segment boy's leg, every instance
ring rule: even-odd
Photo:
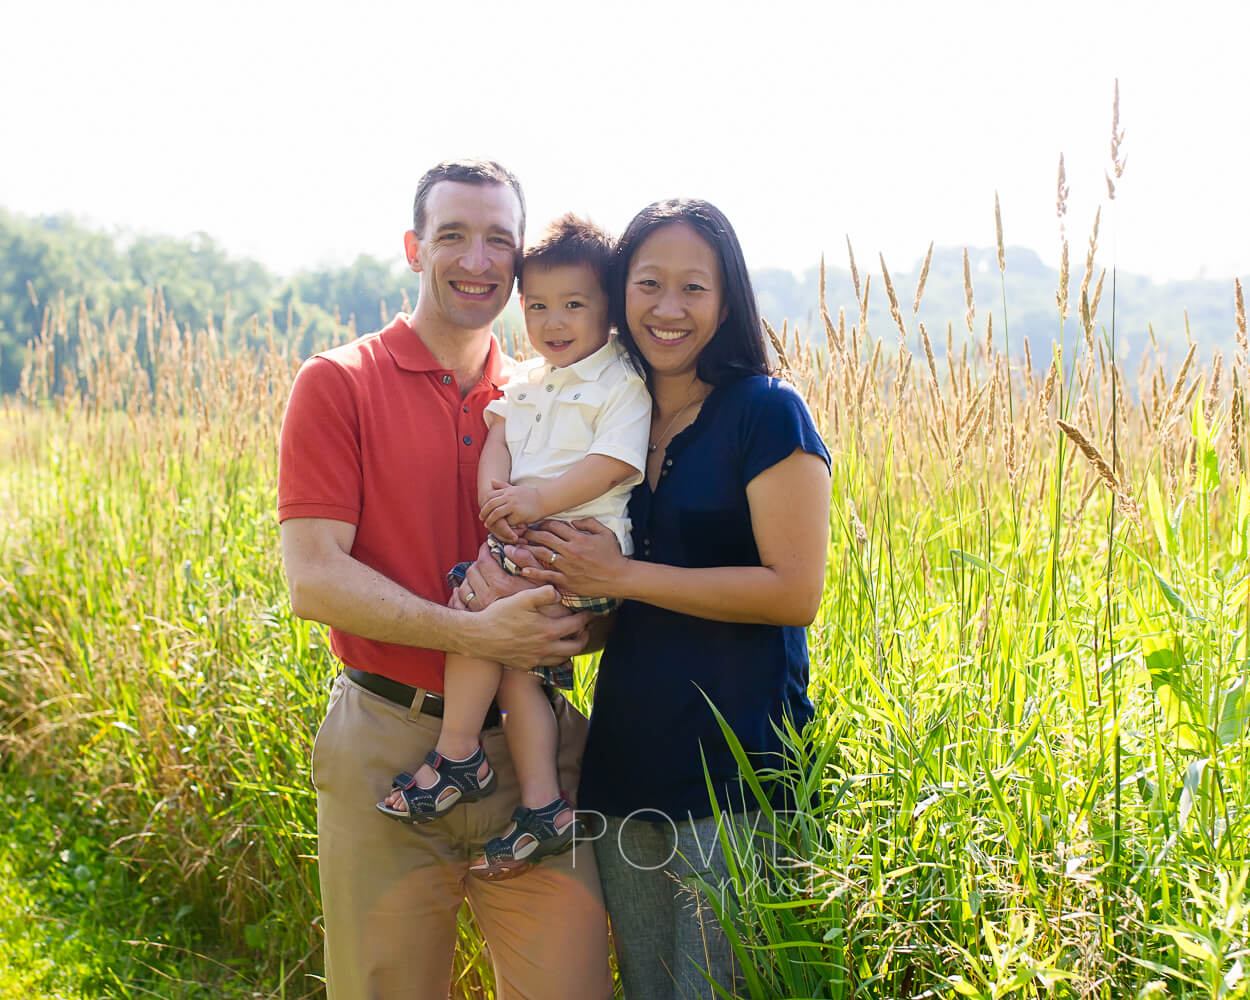
[[[503,669],[497,662],[448,653],[445,660],[444,687],[444,713],[440,736],[436,748],[446,756],[456,759],[464,759],[477,749],[485,715],[498,690]]]
[[[532,809],[540,808],[554,801],[561,793],[556,767],[557,741],[557,727],[551,704],[538,678],[527,672],[505,670],[499,686],[499,705],[506,714],[505,733],[521,787],[521,804]],[[571,814],[560,814],[555,821],[559,827],[572,818]]]
[[[495,662],[448,653],[446,657],[444,681],[444,716],[435,749],[445,757],[455,761],[465,760],[477,750],[484,717],[494,697],[503,668]],[[432,788],[440,777],[431,766],[423,761],[415,772],[416,786],[422,788]],[[383,801],[394,810],[406,810],[404,795],[398,790],[392,790]],[[484,760],[478,770],[478,778],[483,780],[490,770],[489,760]]]

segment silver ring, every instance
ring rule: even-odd
[[[470,590],[464,599],[464,603],[467,608],[476,597],[475,591]]]

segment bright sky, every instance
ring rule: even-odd
[[[882,250],[893,271],[910,270],[929,244],[992,246],[994,192],[1000,195],[1008,245],[1032,246],[1049,262],[1057,261],[1056,167],[1064,152],[1070,189],[1068,228],[1078,262],[1105,184],[1114,78],[1119,77],[1127,159],[1115,220],[1104,210],[1103,247],[1117,246],[1119,267],[1161,278],[1250,276],[1250,2],[1070,2],[739,2],[735,0],[321,3],[223,0],[215,3],[44,0],[6,5],[0,13],[0,206],[29,214],[68,212],[100,225],[184,236],[198,230],[279,270],[350,261],[359,251],[399,259],[416,179],[435,160],[462,154],[496,157],[520,175],[530,203],[530,234],[563,210],[581,210],[619,233],[636,210],[656,199],[688,194],[713,200],[736,225],[752,267],[810,268],[824,251],[842,267],[849,233],[862,269]]]

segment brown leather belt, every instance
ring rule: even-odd
[[[343,672],[348,678],[361,687],[397,705],[407,708],[412,707],[418,688],[391,679],[378,674],[343,666]],[[444,713],[444,698],[440,694],[426,691],[419,711],[423,714],[442,719]],[[501,715],[497,704],[492,701],[483,722],[483,729],[498,728],[502,723]]]

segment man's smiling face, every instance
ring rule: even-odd
[[[417,310],[422,319],[461,329],[480,329],[489,325],[504,308],[512,291],[517,253],[520,246],[521,205],[512,189],[505,184],[440,181],[430,189],[425,205],[424,232],[407,234],[409,265],[422,276]]]

